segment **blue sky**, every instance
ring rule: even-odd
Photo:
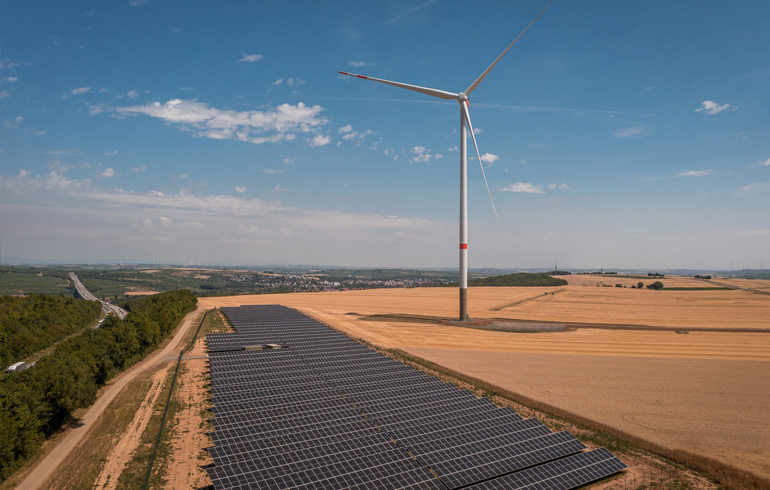
[[[388,86],[336,74],[340,70],[456,92],[466,89],[544,7],[544,1],[466,3],[443,0],[364,2],[191,2],[151,0],[42,2],[1,0],[0,7],[0,261],[20,258],[58,262],[110,261],[215,264],[320,264],[349,266],[454,267],[458,261],[459,105]],[[770,2],[571,1],[556,0],[471,96],[471,116],[500,221],[495,220],[475,157],[469,157],[470,267],[538,267],[673,268],[757,268],[770,251]]]

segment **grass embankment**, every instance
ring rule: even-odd
[[[173,396],[169,399],[169,392],[172,387],[171,381],[174,375],[174,369],[169,369],[164,381],[164,386],[152,408],[153,412],[130,461],[118,478],[116,489],[121,490],[130,490],[143,488],[144,483],[158,433],[160,429],[163,415],[168,400],[168,408],[167,419],[172,419],[182,407],[180,400]],[[162,488],[165,484],[165,469],[171,450],[171,438],[174,433],[174,427],[165,429],[158,446],[148,488]],[[186,369],[182,364],[177,375],[175,391],[183,381],[180,378]]]
[[[174,373],[174,369],[169,369],[169,373],[164,382],[164,386],[153,408],[153,413],[141,438],[139,446],[134,453],[130,461],[118,478],[117,490],[139,488],[143,487],[150,463],[154,445],[159,442],[149,481],[148,489],[158,489],[168,485],[175,486],[167,478],[169,462],[172,456],[175,437],[178,436],[178,428],[169,422],[175,420],[179,413],[186,408],[186,403],[180,394],[184,384],[196,382],[187,376],[189,370],[186,366],[186,360],[182,358],[174,386],[171,385]],[[197,340],[210,333],[231,331],[231,327],[219,310],[206,312],[199,329],[191,329],[182,341],[186,353],[190,351]],[[168,408],[163,429],[159,439],[158,437],[167,400]],[[172,388],[173,392],[169,399],[169,392]],[[190,458],[194,455],[186,455]]]

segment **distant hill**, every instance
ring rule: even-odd
[[[477,279],[469,281],[469,286],[491,286],[540,287],[561,286],[569,284],[566,280],[552,277],[544,273],[514,273],[511,274],[489,277],[482,279]]]

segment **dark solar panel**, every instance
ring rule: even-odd
[[[360,489],[450,489],[466,487],[477,489],[520,488],[573,488],[625,469],[625,465],[605,449],[581,453],[586,447],[567,432],[553,433],[535,419],[522,420],[513,410],[502,408],[372,350],[294,310],[277,305],[222,308],[237,332],[207,335],[213,409],[210,455],[215,464],[207,469],[215,489],[267,488]],[[282,345],[281,349],[243,350],[246,346]]]

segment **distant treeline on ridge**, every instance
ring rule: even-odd
[[[486,277],[488,278],[470,280],[468,283],[469,286],[503,286],[526,287],[540,287],[561,286],[569,284],[566,280],[549,276],[547,273],[515,273],[505,275]]]

